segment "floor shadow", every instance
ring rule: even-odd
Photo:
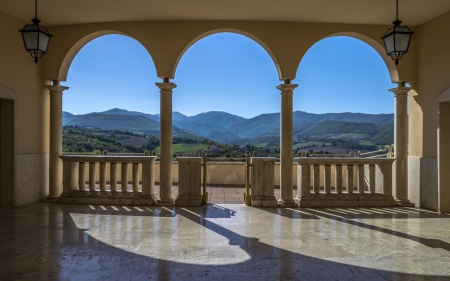
[[[356,220],[354,216],[346,216],[343,214],[336,215],[331,212],[327,210],[317,209],[308,209],[304,211],[310,213],[319,217],[323,217],[329,219],[352,225],[363,228],[399,237],[422,244],[422,245],[433,248],[439,248],[450,252],[450,243],[437,239],[430,239],[397,231],[376,226]],[[426,216],[428,218],[446,218],[450,219],[450,217],[445,216],[438,214],[433,215],[428,213]],[[367,218],[367,214],[361,218],[362,219]]]
[[[106,241],[100,241],[86,232],[90,229],[77,228],[72,218],[72,213],[91,215],[102,214],[102,210],[97,212],[83,211],[86,207],[51,204],[34,204],[24,208],[5,212],[0,209],[0,224],[9,230],[0,234],[0,273],[4,280],[22,279],[27,280],[190,280],[247,280],[252,278],[258,280],[448,280],[447,276],[405,273],[383,270],[331,261],[326,258],[327,250],[325,246],[322,253],[301,254],[261,242],[257,237],[246,237],[208,220],[208,218],[233,218],[237,212],[222,206],[213,206],[209,205],[196,208],[162,208],[160,213],[150,211],[145,215],[165,218],[179,215],[227,239],[233,247],[220,249],[212,247],[187,247],[180,250],[169,247],[151,247],[136,249],[131,245],[127,245],[127,236],[121,245]],[[334,216],[328,215],[330,219],[363,227],[410,239],[408,235],[403,234]],[[119,212],[126,222],[126,216],[140,215],[140,210]],[[310,220],[323,218],[325,214],[308,210]],[[289,211],[281,209],[277,214],[290,218]],[[114,238],[118,231],[111,227],[109,235]],[[218,259],[222,264],[211,264],[212,257]],[[243,251],[247,258],[238,255]],[[109,211],[103,215],[117,214]],[[164,237],[164,233],[158,233],[158,237]],[[232,253],[234,248],[242,251]],[[324,257],[312,257],[320,254]],[[139,250],[142,254],[132,252]]]

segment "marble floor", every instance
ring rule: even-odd
[[[450,216],[415,208],[267,209],[253,208],[238,204],[221,204],[192,208],[80,205],[37,203],[17,207],[0,209],[0,280],[247,280],[450,280]]]

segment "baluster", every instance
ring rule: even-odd
[[[302,164],[301,166],[300,164],[301,174],[301,179],[297,179],[300,184],[300,193],[302,198],[307,197],[310,195],[311,191],[310,187],[311,185],[311,181],[310,177],[311,173],[310,165],[308,164]]]
[[[348,164],[347,167],[347,193],[349,194],[353,194],[353,187],[354,189],[353,180],[354,182],[353,173],[353,166],[352,164]]]
[[[137,163],[133,163],[132,166],[132,188],[135,193],[139,192],[139,164]]]
[[[85,164],[84,162],[80,162],[79,165],[79,181],[78,183],[79,187],[79,191],[85,191]]]
[[[375,181],[376,176],[375,171],[375,166],[374,164],[370,164],[369,167],[369,192],[372,194],[376,193],[375,192]]]
[[[128,183],[127,173],[128,171],[128,163],[124,162],[121,166],[121,191],[124,193],[129,192],[127,191]]]
[[[77,162],[68,162],[64,161],[63,164],[63,192],[65,193],[69,193],[75,190],[77,190],[77,186],[78,168]]]
[[[336,164],[335,173],[335,180],[336,192],[337,194],[341,194],[342,192],[342,164]]]
[[[155,183],[154,175],[155,165],[154,161],[149,162],[143,162],[142,165],[142,191],[143,195],[154,195],[154,181]]]
[[[382,165],[383,177],[383,194],[385,195],[392,196],[392,165],[388,164],[384,164],[386,165]]]
[[[106,163],[102,162],[101,162],[99,166],[99,172],[100,190],[102,192],[106,192]]]
[[[117,164],[115,163],[110,163],[110,186],[111,192],[117,192]]]
[[[314,175],[313,190],[315,194],[321,193],[320,192],[320,165],[316,164],[314,164],[313,169]]]
[[[325,164],[324,173],[324,187],[326,195],[331,193],[331,165],[329,164]]]
[[[89,191],[91,192],[95,192],[95,181],[96,163],[94,162],[90,162],[89,165]]]
[[[356,167],[358,167],[358,190],[360,194],[364,194],[365,185],[364,170],[364,165],[362,164],[360,164]]]

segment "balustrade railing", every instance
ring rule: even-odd
[[[296,197],[296,201],[300,207],[320,207],[355,206],[395,206],[395,201],[392,195],[392,164],[395,159],[383,158],[385,159],[361,158],[296,158],[298,165],[298,193]]]
[[[152,205],[156,200],[154,188],[155,176],[155,162],[156,156],[79,156],[65,155],[60,157],[63,162],[63,192],[59,201],[66,203],[99,203],[106,204],[119,203],[148,205]],[[142,184],[140,184],[140,180],[139,171],[142,170]],[[129,171],[131,178],[131,190],[129,190]],[[120,167],[120,176],[117,168]],[[88,171],[88,177],[85,176]]]

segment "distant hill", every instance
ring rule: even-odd
[[[63,124],[66,124],[71,121],[77,116],[70,113],[63,111],[62,114],[62,120]]]
[[[117,129],[121,130],[128,131],[143,133],[153,135],[159,135],[159,122],[150,119],[143,116],[137,115],[124,115],[110,114],[90,113],[92,114],[80,115],[75,115],[70,118],[66,119],[65,123],[63,119],[63,125],[77,126],[83,126],[89,128],[99,128],[109,130]],[[175,126],[173,128],[174,132],[183,132]]]
[[[301,111],[294,111],[293,115],[294,123],[301,122],[307,122],[318,123],[329,120],[345,122],[370,123],[379,124],[377,125],[388,124],[394,124],[394,114],[375,114],[353,113],[348,112],[342,113],[329,113],[319,114],[309,113]]]
[[[215,126],[219,126],[225,129],[231,126],[232,125],[240,122],[246,120],[245,118],[227,113],[225,112],[215,111],[211,111],[209,112],[201,113],[197,115],[189,117],[182,121],[189,122],[207,124],[211,124]]]
[[[231,143],[241,139],[250,139],[265,136],[279,136],[280,128],[280,113],[272,113],[262,114],[252,118],[245,118],[224,112],[216,111],[211,111],[192,116],[187,116],[178,112],[173,112],[173,133],[187,133],[211,139],[223,143]],[[349,133],[374,135],[380,134],[377,138],[380,142],[390,140],[390,132],[394,119],[394,114],[333,113],[317,114],[300,111],[293,111],[294,133],[303,135],[314,136]],[[90,127],[97,127],[105,129],[118,129],[155,135],[159,135],[159,114],[149,114],[115,108],[107,111],[81,115],[75,115],[63,111],[63,125],[76,125]],[[390,125],[386,127],[379,126]]]

